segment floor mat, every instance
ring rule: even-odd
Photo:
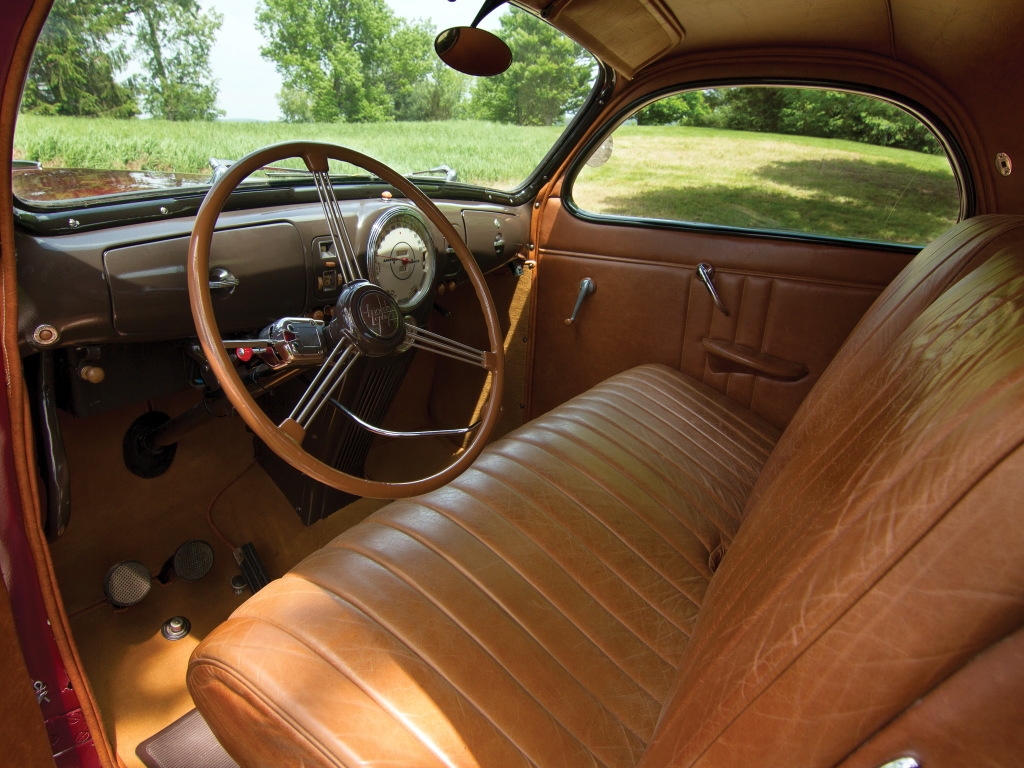
[[[148,768],[239,768],[221,746],[198,711],[193,710],[188,713],[152,737],[142,742],[137,749],[137,755]]]
[[[188,659],[194,646],[248,596],[235,594],[230,581],[239,571],[230,551],[206,522],[208,507],[221,534],[237,545],[253,541],[272,578],[280,576],[298,561],[384,503],[364,499],[307,529],[282,494],[253,460],[251,436],[237,417],[217,419],[182,439],[174,464],[165,475],[148,481],[133,476],[122,466],[120,437],[143,408],[138,407],[86,419],[62,418],[72,473],[73,515],[66,534],[50,547],[75,639],[108,734],[125,768],[142,768],[135,746],[195,708],[184,684]],[[196,538],[211,542],[216,553],[211,572],[195,583],[177,577],[166,584],[156,581],[140,604],[119,611],[103,601],[103,580],[111,565],[127,559],[139,560],[154,575],[182,543]],[[191,634],[174,642],[163,638],[160,627],[173,616],[185,616],[191,624]],[[185,398],[171,398],[155,404],[159,409],[176,415],[192,404]]]

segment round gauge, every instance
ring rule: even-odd
[[[375,223],[371,231],[367,248],[367,271],[369,279],[389,293],[402,309],[409,309],[420,303],[432,288],[436,262],[433,241],[424,218],[416,209],[409,206],[395,206],[386,210]]]

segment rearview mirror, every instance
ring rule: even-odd
[[[450,67],[466,74],[476,76],[492,76],[500,74],[507,70],[512,60],[511,51],[506,43],[490,32],[476,27],[454,27],[440,32],[435,41],[435,52]]]

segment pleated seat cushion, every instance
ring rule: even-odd
[[[712,573],[737,532],[742,510],[778,435],[777,429],[705,386],[663,366],[643,366],[615,377],[489,447],[470,471],[440,491],[390,505],[343,535],[249,600],[200,647],[190,666],[188,687],[229,753],[246,756],[246,765],[494,765],[634,766],[642,755],[669,692]]]

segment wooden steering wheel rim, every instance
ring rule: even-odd
[[[283,460],[310,477],[332,487],[355,495],[385,499],[403,498],[436,489],[453,479],[470,466],[487,442],[499,415],[504,379],[503,342],[497,313],[480,268],[462,238],[436,205],[410,181],[379,161],[347,148],[320,142],[285,142],[266,147],[249,154],[229,167],[228,171],[212,185],[198,212],[191,237],[187,267],[187,278],[190,305],[199,340],[210,366],[230,401],[250,428]],[[264,166],[291,157],[301,157],[312,171],[326,171],[329,158],[363,168],[388,183],[417,206],[453,248],[472,284],[485,318],[490,349],[484,355],[487,370],[492,374],[490,395],[484,406],[480,424],[466,449],[439,473],[415,481],[396,483],[370,480],[345,473],[314,458],[265,414],[243,384],[221,341],[209,288],[210,250],[216,223],[226,201],[241,181]]]

